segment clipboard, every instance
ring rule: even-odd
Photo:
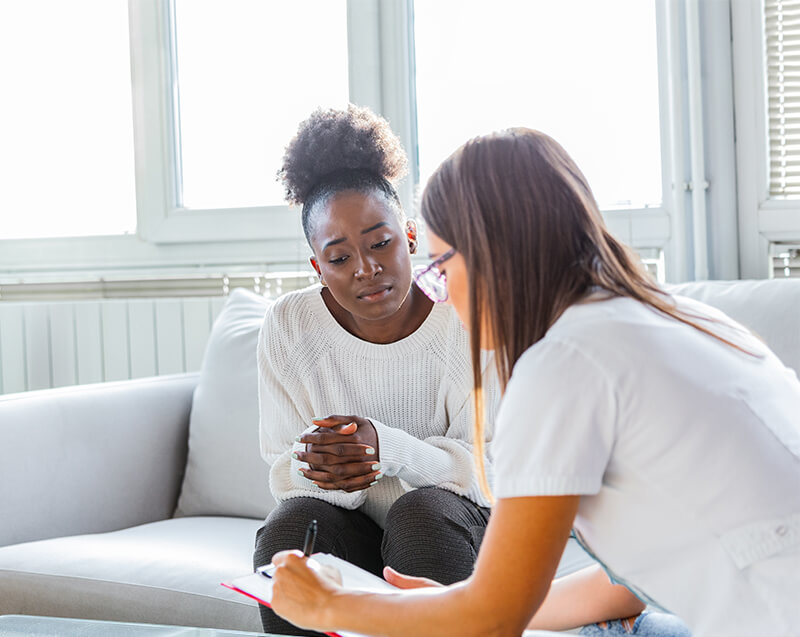
[[[355,565],[333,555],[325,553],[315,553],[308,559],[308,563],[311,568],[319,568],[324,565],[336,568],[342,576],[342,585],[349,589],[377,593],[384,593],[401,590],[379,577]],[[267,607],[271,607],[272,589],[272,580],[269,572],[273,568],[271,564],[259,568],[255,572],[220,584],[225,587],[250,598]],[[325,633],[331,637],[369,637],[358,633],[344,631]]]

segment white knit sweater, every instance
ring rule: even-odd
[[[348,509],[360,508],[381,526],[392,503],[406,491],[432,485],[460,494],[483,506],[489,505],[478,487],[472,453],[473,408],[471,395],[472,379],[469,337],[451,306],[437,303],[421,326],[412,335],[391,344],[374,344],[355,337],[338,324],[322,300],[321,286],[317,285],[281,296],[268,310],[260,333],[258,347],[261,451],[264,458],[271,465],[270,488],[277,501],[303,496],[314,497]],[[374,487],[352,493],[322,490],[297,472],[304,465],[290,456],[305,446],[295,442],[295,436],[315,428],[310,419],[334,414],[363,416],[373,422],[379,438],[379,458],[384,476]],[[487,442],[491,440],[493,420],[501,397],[490,354],[483,358]],[[491,476],[491,461],[487,458],[487,473]]]

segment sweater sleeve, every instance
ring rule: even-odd
[[[299,469],[308,465],[292,458],[293,451],[303,450],[303,446],[294,439],[315,426],[306,426],[296,400],[291,396],[300,394],[299,388],[291,388],[280,373],[286,352],[279,344],[285,345],[286,341],[277,331],[275,318],[269,311],[259,335],[257,355],[259,371],[260,443],[262,456],[270,465],[270,489],[277,502],[297,497],[313,497],[347,509],[357,509],[364,501],[367,495],[363,491],[351,493],[321,489],[300,474]]]
[[[380,459],[385,475],[398,477],[406,490],[423,487],[433,486],[448,490],[471,500],[480,506],[490,506],[490,502],[480,489],[474,457],[473,442],[474,411],[471,392],[465,391],[466,395],[457,410],[452,416],[445,435],[419,439],[403,430],[372,420],[378,434]],[[499,404],[499,387],[495,380],[493,365],[484,364],[485,428],[484,434],[486,449],[485,464],[487,479],[491,485],[493,476],[491,450],[494,416]]]

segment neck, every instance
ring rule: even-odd
[[[365,341],[380,344],[387,344],[401,340],[409,336],[419,328],[428,316],[434,304],[422,293],[416,285],[412,284],[409,293],[398,310],[391,316],[377,320],[364,319],[349,312],[340,306],[327,288],[323,288],[322,297],[328,309],[336,320],[342,327],[355,336]]]

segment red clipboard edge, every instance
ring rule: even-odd
[[[252,599],[265,606],[271,608],[270,604],[251,594],[227,582],[221,582],[222,586],[241,594]],[[339,633],[331,632],[324,633],[330,637],[341,637]]]

